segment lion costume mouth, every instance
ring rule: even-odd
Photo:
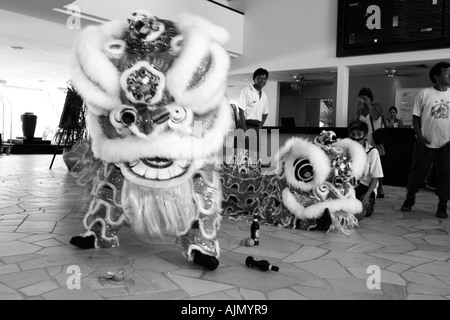
[[[354,197],[354,193],[350,192],[349,186],[341,190],[337,188],[330,182],[325,182],[321,186],[316,187],[309,191],[302,191],[292,186],[286,187],[282,192],[282,197],[284,205],[293,213],[298,217],[302,219],[315,219],[321,216],[325,209],[328,209],[332,214],[338,212],[343,211],[355,214],[362,211],[362,207],[361,202]]]
[[[154,158],[143,158],[135,162],[120,164],[121,170],[126,179],[138,185],[147,187],[160,188],[164,188],[178,185],[186,181],[192,174],[195,168],[195,166],[186,160],[180,159],[176,160],[156,157]]]

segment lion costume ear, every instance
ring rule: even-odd
[[[289,139],[285,144],[285,145],[280,148],[277,153],[275,157],[276,165],[276,173],[279,178],[282,178],[284,174],[284,164],[286,159],[290,152],[293,143],[292,139]]]
[[[126,31],[128,26],[125,22],[112,21],[99,26],[90,26],[83,30],[75,40],[73,46],[74,48],[71,61],[71,76],[74,87],[89,107],[91,112],[98,115],[105,114],[117,107],[121,105],[119,80],[120,74],[114,63],[114,55],[119,54],[118,49],[114,52],[110,50],[112,44],[118,45],[123,35]],[[124,43],[120,42],[122,52],[124,49]]]
[[[177,59],[167,73],[167,87],[175,99],[175,103],[191,108],[196,112],[201,113],[205,113],[215,106],[225,94],[227,77],[230,63],[228,54],[222,46],[228,39],[228,34],[226,30],[213,24],[205,19],[200,17],[185,13],[178,20],[177,24],[182,34],[183,40],[182,48]],[[210,69],[207,74],[200,78],[196,77],[197,70],[207,65]],[[192,83],[194,78],[196,83]]]

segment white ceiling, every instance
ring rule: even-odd
[[[6,86],[18,86],[30,88],[43,88],[47,87],[56,88],[66,88],[66,82],[70,79],[68,65],[71,49],[71,43],[79,31],[69,29],[66,25],[69,17],[65,6],[77,4],[82,12],[81,29],[90,24],[94,24],[116,18],[116,16],[122,14],[124,8],[140,8],[143,3],[148,5],[149,1],[141,0],[130,0],[118,2],[113,6],[107,8],[112,2],[103,0],[32,0],[0,0],[0,84],[7,82]],[[219,1],[239,11],[244,12],[247,6],[247,2],[243,0],[225,0]],[[169,10],[170,5],[164,1],[153,1],[151,5],[155,12],[163,12]],[[23,50],[15,50],[10,47],[23,47]],[[51,26],[56,30],[49,30]]]
[[[54,88],[64,88],[69,78],[68,65],[72,41],[77,33],[66,27],[67,15],[53,9],[58,8],[65,12],[64,6],[71,4],[75,0],[0,0],[0,27],[3,21],[12,20],[6,27],[2,26],[0,34],[0,83],[6,80],[8,85],[12,85],[36,88],[40,88],[48,86]],[[336,69],[330,68],[320,69],[286,70],[270,70],[270,81],[294,82],[293,74],[303,74],[307,80],[324,80],[332,81],[336,76]],[[389,64],[365,66],[352,66],[350,76],[367,75],[382,75],[387,67],[399,68],[399,74],[420,75],[427,72],[427,68],[415,67],[421,64],[429,65],[434,61],[423,61],[415,63],[408,62],[408,67],[404,70],[402,64]],[[229,75],[229,86],[240,86],[251,82],[252,74]],[[228,4],[235,9],[245,13],[249,1],[241,0],[226,0]],[[91,18],[99,19],[104,21],[108,20],[107,15],[101,16],[87,15],[87,19],[82,19],[82,27],[94,23]],[[46,30],[40,33],[35,30],[44,21],[51,24],[57,32]],[[25,47],[23,50],[12,50],[11,46]],[[307,83],[315,84],[313,81]]]
[[[64,88],[69,78],[68,63],[71,50],[71,44],[78,31],[67,28],[66,24],[68,15],[55,11],[54,8],[63,8],[74,0],[1,0],[0,5],[0,83],[6,81],[8,86],[16,86],[32,88]],[[94,22],[82,18],[81,26],[83,27]],[[18,47],[23,49],[15,49],[11,47]]]
[[[69,78],[67,64],[69,58],[70,46],[47,43],[38,40],[0,33],[0,80],[6,80],[8,85],[29,87],[34,88],[42,88],[46,86],[59,87],[64,86]],[[14,50],[9,47],[17,46],[26,48],[22,50]]]
[[[63,8],[64,6],[74,2],[74,0],[32,0],[34,1],[26,0],[2,0],[0,3],[0,9],[17,13],[24,15],[33,17],[54,22],[63,23],[65,19],[62,19],[62,16],[52,9],[55,8]]]

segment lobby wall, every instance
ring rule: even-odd
[[[286,0],[279,1],[263,0],[242,0],[248,2],[245,14],[244,43],[243,55],[232,60],[230,74],[240,74],[249,73],[261,66],[270,71],[281,70],[308,69],[328,67],[337,68],[338,73],[345,73],[354,66],[402,62],[411,62],[411,64],[425,60],[449,60],[448,49],[427,50],[387,54],[368,55],[342,58],[336,58],[337,32],[338,0],[316,0],[312,1]],[[347,109],[355,100],[354,90],[359,90],[360,84],[350,80],[348,92],[340,92],[348,88],[342,80],[337,85],[336,110],[338,114],[337,124],[345,127],[352,110]],[[383,91],[378,86],[383,88],[384,84],[376,84],[376,92]],[[390,98],[385,103],[386,105],[392,104]],[[392,97],[392,93],[387,92],[388,96]],[[370,80],[368,85],[373,85]]]

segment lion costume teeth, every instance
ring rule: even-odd
[[[86,146],[73,148],[71,157],[80,159],[71,172],[85,182],[88,176],[92,186],[92,200],[84,221],[86,233],[70,242],[83,248],[83,238],[94,237],[95,247],[113,247],[119,245],[117,233],[124,222],[138,231],[159,235],[168,233],[180,237],[183,253],[190,261],[194,260],[194,253],[210,256],[206,267],[218,266],[214,259],[219,256],[219,245],[215,238],[220,224],[221,185],[214,167],[216,153],[222,150],[223,141],[232,123],[231,111],[225,95],[229,58],[222,46],[228,39],[227,31],[200,17],[184,13],[177,22],[161,19],[146,10],[137,10],[127,21],[116,21],[86,28],[75,41],[71,71],[73,86],[86,103],[88,114],[87,125],[91,139],[82,143]]]

